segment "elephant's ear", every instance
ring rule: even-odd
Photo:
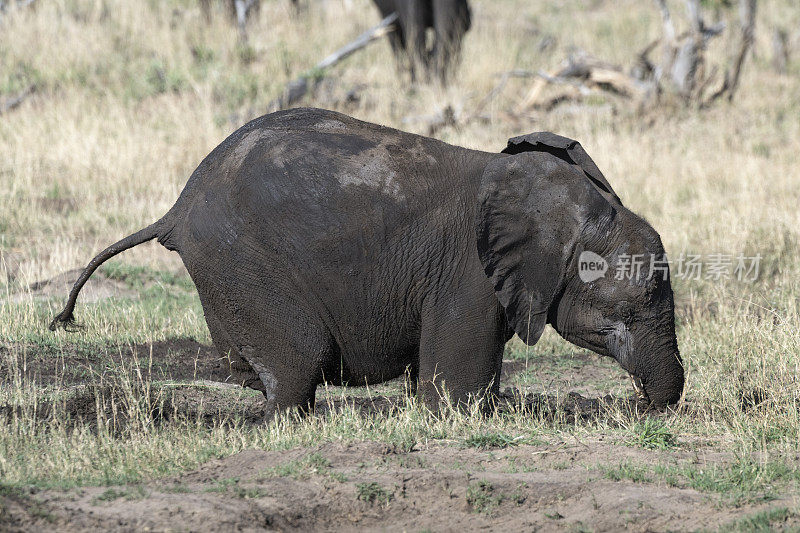
[[[500,157],[486,166],[481,179],[476,216],[477,251],[483,267],[505,312],[509,324],[524,342],[532,346],[539,339],[547,322],[549,308],[561,291],[582,224],[578,204],[591,188],[582,174],[573,167],[554,157],[541,154],[522,154],[512,157]]]
[[[501,153],[514,154],[525,152],[547,152],[573,165],[579,166],[601,194],[609,201],[618,205],[623,205],[620,199],[595,163],[582,147],[578,141],[548,132],[536,132],[530,134],[516,137],[509,139],[507,147]]]

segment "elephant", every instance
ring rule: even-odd
[[[512,138],[501,152],[468,149],[356,119],[333,111],[299,107],[262,116],[237,129],[199,164],[175,203],[161,219],[112,245],[92,259],[72,288],[65,306],[49,327],[75,327],[74,308],[82,286],[103,262],[127,249],[153,239],[179,255],[196,287],[213,343],[230,361],[233,380],[262,392],[272,413],[295,407],[306,413],[313,408],[317,385],[370,385],[406,375],[416,384],[415,394],[434,410],[445,399],[454,405],[487,404],[498,394],[504,347],[515,333],[529,346],[536,343],[548,323],[567,341],[614,359],[629,373],[639,393],[660,409],[681,399],[685,376],[676,338],[673,295],[668,275],[612,276],[611,267],[638,253],[664,260],[665,252],[657,231],[626,207],[580,143],[545,131]],[[581,268],[586,255],[609,266],[605,275],[583,281]]]
[[[435,74],[442,84],[446,84],[452,69],[460,54],[462,40],[471,26],[471,13],[467,0],[373,0],[383,17],[387,17],[393,13],[398,13],[398,21],[393,25],[394,31],[388,35],[391,46],[396,57],[401,61],[408,60],[412,80],[416,80],[416,67],[422,67],[427,75]],[[433,29],[433,38],[429,46],[426,33],[428,29]]]

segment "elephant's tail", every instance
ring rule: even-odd
[[[64,308],[52,321],[49,326],[50,331],[54,331],[60,327],[67,329],[74,329],[76,325],[73,313],[78,295],[84,285],[99,266],[112,257],[128,249],[158,237],[163,229],[166,216],[158,221],[135,233],[124,238],[108,247],[91,260],[71,289],[68,300]]]

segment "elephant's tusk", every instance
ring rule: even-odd
[[[640,379],[636,376],[632,374],[629,374],[633,386],[639,399],[647,401],[649,398],[642,384]]]

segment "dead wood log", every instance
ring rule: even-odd
[[[17,107],[28,97],[35,92],[35,85],[30,85],[18,94],[17,95],[6,100],[0,107],[0,115],[3,115],[13,110]]]
[[[739,52],[735,61],[730,86],[728,90],[728,100],[732,101],[739,84],[741,71],[743,64],[748,52],[753,45],[754,40],[755,20],[757,0],[740,0],[740,6],[741,32],[742,30]]]
[[[426,126],[426,134],[429,136],[434,136],[442,129],[446,127],[456,127],[465,124],[470,118],[460,120],[459,113],[457,113],[451,105],[447,105],[432,115],[410,116],[403,119],[403,124],[416,124],[421,123]]]
[[[707,100],[706,105],[712,103],[719,98],[726,95],[729,102],[733,100],[734,96],[739,84],[742,67],[748,53],[753,45],[755,26],[755,19],[757,4],[757,0],[740,0],[739,10],[741,35],[739,48],[732,70],[727,70],[724,79],[722,86]]]
[[[248,37],[246,28],[248,16],[253,8],[258,5],[258,0],[235,0],[234,4],[237,26],[240,40],[246,44]]]
[[[398,16],[395,12],[386,17],[377,25],[362,33],[359,37],[323,59],[314,67],[289,83],[286,87],[281,97],[271,102],[270,109],[275,110],[290,106],[297,102],[319,83],[324,77],[327,70],[359,50],[365,47],[374,41],[390,33],[393,29],[392,24],[397,21]]]
[[[475,116],[504,89],[510,77],[536,77],[516,111],[520,115],[533,108],[549,110],[563,101],[581,98],[588,94],[600,92],[621,99],[632,101],[641,109],[659,100],[659,96],[667,92],[680,95],[686,103],[701,107],[725,94],[731,100],[738,85],[744,60],[753,45],[753,40],[756,0],[740,0],[740,10],[742,37],[738,53],[732,67],[725,73],[723,87],[707,100],[706,96],[721,69],[718,65],[708,65],[707,50],[711,40],[725,31],[727,23],[719,21],[710,25],[704,20],[701,0],[684,0],[689,22],[687,30],[678,33],[666,0],[653,0],[661,15],[662,36],[650,42],[638,55],[630,72],[625,72],[620,66],[608,63],[584,53],[572,55],[556,69],[549,72],[511,71],[503,74],[499,82],[478,104]],[[649,59],[658,48],[661,54],[660,60]],[[561,86],[561,92],[545,91],[550,86]]]
[[[624,72],[621,67],[598,59],[585,53],[581,53],[570,57],[554,72],[539,71],[533,74],[537,77],[517,110],[523,113],[533,108],[550,109],[559,103],[569,99],[582,97],[592,93],[603,92],[618,97],[640,101],[649,93],[651,85]],[[545,88],[551,85],[566,86],[567,92],[551,98],[544,98]]]
[[[706,69],[705,51],[710,40],[724,31],[726,25],[722,20],[709,26],[703,18],[700,0],[685,0],[690,29],[680,34],[676,32],[667,4],[665,0],[654,0],[662,16],[662,38],[652,43],[639,54],[636,77],[643,80],[650,72],[656,94],[660,94],[666,89],[678,94],[688,101],[701,101],[701,94],[708,85],[710,78],[705,75]],[[648,56],[659,43],[661,47],[661,60],[657,63],[651,62]]]
[[[669,10],[665,0],[655,0],[660,12],[662,19],[663,46],[661,62],[655,65],[654,72],[655,83],[659,86],[664,73],[671,71],[675,50],[676,34]]]
[[[772,64],[775,71],[780,74],[786,74],[789,59],[788,44],[788,36],[786,31],[777,28],[773,31],[772,42]]]

